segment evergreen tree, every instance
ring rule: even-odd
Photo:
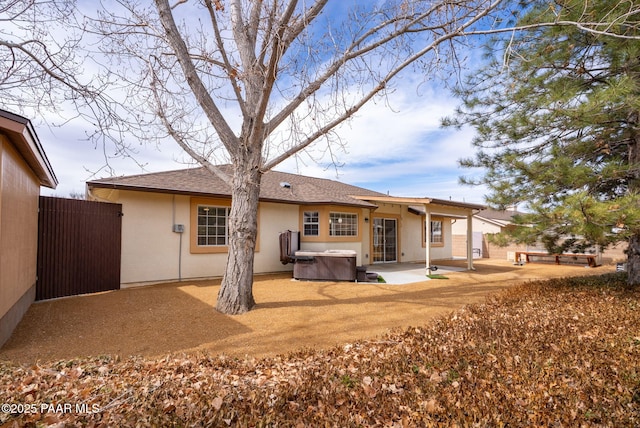
[[[618,242],[628,241],[629,285],[640,284],[640,47],[638,22],[640,15],[628,13],[639,1],[599,0],[562,0],[551,3],[541,0],[532,3],[518,20],[519,25],[533,25],[531,30],[502,36],[487,43],[486,65],[463,83],[457,93],[463,102],[455,118],[445,120],[445,125],[472,125],[477,131],[475,156],[461,161],[462,166],[484,168],[481,178],[462,180],[472,184],[484,184],[489,188],[488,203],[499,208],[526,202],[530,212],[516,218],[516,222],[526,227],[517,228],[510,236],[520,243],[542,242],[550,252],[582,251],[591,246],[603,248]],[[616,38],[563,25],[536,27],[536,22],[547,22],[555,16],[556,21],[603,22],[602,30],[612,31],[622,36]]]

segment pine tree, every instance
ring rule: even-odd
[[[530,212],[515,219],[523,227],[517,228],[510,236],[520,243],[542,242],[550,252],[582,251],[593,246],[604,248],[617,242],[628,241],[629,285],[639,285],[640,276],[640,41],[630,38],[614,38],[582,30],[578,27],[558,25],[541,27],[491,40],[487,43],[486,66],[466,80],[457,93],[464,102],[454,118],[446,120],[444,124],[460,126],[470,124],[477,132],[474,144],[477,149],[475,156],[461,161],[462,166],[484,168],[481,178],[465,180],[471,184],[484,184],[491,190],[486,202],[499,208],[526,202]],[[622,36],[637,37],[640,32],[636,25],[640,15],[627,13],[636,1],[623,3],[616,0],[565,0],[552,3],[545,1],[534,2],[518,20],[522,26],[546,21],[555,16],[557,21],[602,22]]]

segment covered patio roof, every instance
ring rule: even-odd
[[[394,204],[409,205],[438,205],[448,207],[453,207],[465,209],[478,210],[486,209],[486,206],[480,204],[476,204],[440,199],[424,197],[407,197],[385,196],[366,196],[353,195],[352,197],[357,199]]]
[[[426,236],[431,236],[431,215],[435,214],[442,216],[467,219],[467,265],[469,270],[473,270],[473,255],[472,240],[473,242],[472,218],[475,213],[487,207],[483,205],[463,202],[423,197],[370,196],[355,196],[354,194],[353,198],[373,202],[403,205],[408,206],[413,212],[426,216]],[[428,273],[431,269],[431,244],[428,238],[425,248],[426,269]],[[439,212],[438,207],[448,209],[459,209],[463,213],[457,214],[449,212]]]

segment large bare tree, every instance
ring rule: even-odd
[[[168,0],[111,0],[100,11],[85,10],[91,30],[92,45],[101,47],[93,59],[97,65],[104,57],[103,72],[95,75],[96,87],[109,88],[110,103],[103,103],[99,125],[107,135],[117,123],[116,142],[125,131],[139,137],[172,138],[197,162],[229,182],[232,189],[229,235],[229,255],[216,309],[233,315],[250,310],[255,303],[252,292],[254,252],[257,233],[257,211],[261,176],[276,165],[314,145],[330,146],[338,141],[334,131],[369,102],[392,91],[394,80],[411,71],[420,73],[424,79],[441,78],[452,68],[445,68],[465,61],[454,45],[464,46],[471,36],[507,30],[524,8],[522,2],[502,0],[392,0],[379,2],[332,0],[177,0],[171,5]],[[577,22],[551,22],[534,25],[577,25],[585,31],[607,32],[612,30],[586,18]],[[231,163],[231,177],[218,167],[221,163]]]
[[[217,305],[218,311],[235,314],[250,310],[255,304],[252,292],[254,251],[257,233],[257,207],[262,174],[314,143],[331,145],[336,142],[332,131],[375,97],[384,95],[392,86],[392,80],[409,67],[417,67],[427,78],[453,57],[452,40],[488,20],[492,13],[499,13],[500,0],[355,2],[278,0],[256,1],[181,1],[155,0],[153,5],[121,0],[118,8],[102,11],[95,27],[96,31],[110,41],[103,54],[112,56],[123,65],[117,69],[129,106],[135,105],[138,112],[134,126],[138,135],[149,133],[152,126],[161,125],[151,135],[162,133],[171,137],[196,161],[231,184],[232,201],[229,226],[229,254]],[[227,162],[233,166],[229,177],[218,165]]]
[[[257,233],[257,207],[262,174],[313,144],[333,144],[333,130],[375,97],[384,95],[407,69],[421,72],[427,80],[458,60],[454,43],[464,44],[469,36],[505,30],[510,25],[509,20],[520,15],[522,3],[499,0],[403,0],[378,2],[270,0],[254,1],[230,0],[178,0],[172,5],[166,0],[155,0],[153,5],[119,0],[119,8],[102,12],[97,31],[112,40],[111,51],[122,64],[121,76],[130,106],[137,104],[136,111],[153,112],[153,117],[136,116],[141,133],[148,132],[151,125],[160,124],[165,134],[172,137],[196,161],[231,183],[232,195],[229,230],[229,254],[217,305],[218,311],[235,314],[250,310],[255,303],[252,292],[254,251]],[[577,23],[555,22],[554,25],[580,25],[584,31],[605,32],[609,29],[585,19]],[[230,178],[217,166],[222,159],[233,166]]]

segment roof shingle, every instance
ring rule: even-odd
[[[337,181],[275,171],[267,171],[262,178],[260,193],[260,199],[264,201],[272,201],[301,204],[334,204],[367,207],[375,207],[374,204],[351,197],[352,196],[384,196],[384,194]],[[231,186],[226,182],[203,167],[127,176],[106,178],[87,182],[88,188],[107,188],[153,192],[172,193],[218,197],[222,196],[229,197],[231,193]],[[220,168],[229,172],[230,166],[226,165]],[[291,186],[284,186],[280,183],[287,183]]]

